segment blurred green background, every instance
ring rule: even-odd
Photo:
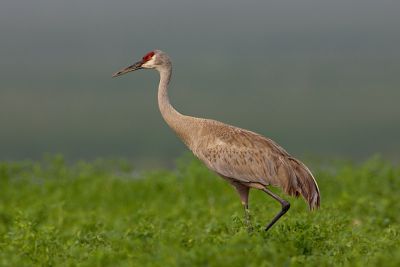
[[[28,0],[2,0],[0,6],[0,160],[39,159],[45,153],[63,153],[68,160],[89,159],[100,157],[123,157],[145,165],[168,164],[186,149],[164,123],[158,110],[156,99],[157,73],[149,71],[142,71],[116,79],[110,78],[113,72],[134,62],[150,50],[158,48],[170,54],[175,65],[170,91],[171,102],[184,114],[216,119],[258,132],[275,140],[294,155],[306,154],[324,157],[339,156],[363,159],[377,153],[394,160],[399,160],[400,137],[400,2],[383,0],[325,1],[300,0],[296,1],[186,1],[182,0],[160,1]]]

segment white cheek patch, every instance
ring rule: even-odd
[[[154,55],[151,59],[143,64],[142,65],[143,68],[151,68],[155,66],[155,57]]]

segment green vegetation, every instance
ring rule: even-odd
[[[364,163],[338,162],[318,163],[313,166],[322,194],[322,206],[320,210],[310,213],[304,200],[286,197],[292,204],[291,210],[268,232],[264,232],[263,227],[279,209],[279,205],[260,191],[252,191],[250,198],[253,229],[245,227],[242,208],[236,192],[224,181],[210,172],[196,160],[186,157],[179,160],[175,171],[160,170],[142,173],[136,172],[129,163],[121,161],[98,160],[90,163],[80,162],[70,166],[58,155],[39,162],[18,162],[0,163],[0,266],[245,266],[400,266],[400,200],[400,167],[379,158],[374,158]]]

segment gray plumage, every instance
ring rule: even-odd
[[[301,195],[306,201],[311,209],[319,208],[320,202],[320,194],[317,183],[309,169],[300,161],[294,158],[275,142],[256,133],[213,120],[192,117],[181,114],[174,109],[170,103],[167,90],[172,71],[171,60],[167,54],[158,50],[149,53],[140,61],[112,75],[119,76],[128,72],[143,68],[156,69],[160,74],[160,80],[158,90],[158,100],[160,111],[164,119],[192,152],[209,168],[231,183],[237,190],[247,213],[248,203],[248,194],[250,187],[262,190],[281,203],[282,209],[266,228],[267,231],[290,207],[289,203],[270,191],[267,186],[275,186],[281,188],[286,194],[297,197]]]

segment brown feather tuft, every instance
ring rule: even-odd
[[[298,160],[294,158],[290,157],[289,160],[291,169],[293,174],[290,185],[284,191],[290,195],[298,197],[301,194],[308,204],[310,209],[313,210],[319,208],[320,204],[320,194],[318,186],[312,174],[308,168],[304,164]]]

